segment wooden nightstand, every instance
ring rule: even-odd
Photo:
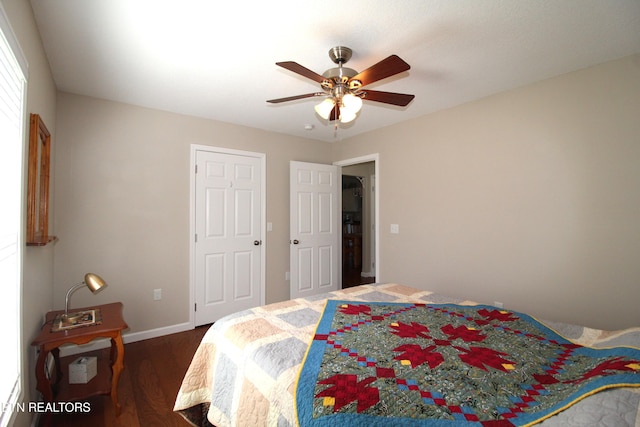
[[[116,411],[116,415],[120,415],[121,407],[119,402],[117,389],[120,374],[124,366],[124,347],[122,339],[122,331],[128,327],[123,318],[122,313],[123,304],[118,302],[109,304],[77,309],[72,311],[80,311],[94,309],[101,309],[102,322],[96,325],[86,326],[51,333],[51,325],[57,314],[65,312],[62,310],[49,312],[46,316],[46,322],[41,331],[31,345],[39,347],[39,354],[36,366],[37,389],[42,393],[44,401],[48,403],[77,401],[98,395],[110,395]],[[110,338],[111,342],[110,361],[98,361],[97,375],[86,384],[69,384],[68,380],[61,381],[64,376],[68,377],[68,366],[60,366],[59,347],[65,344],[86,344],[98,338]],[[50,352],[53,356],[56,368],[55,372],[51,373],[51,378],[47,378],[45,367],[47,357]],[[50,425],[52,412],[46,411],[44,415],[45,425]]]

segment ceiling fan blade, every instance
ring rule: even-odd
[[[321,75],[316,73],[297,63],[292,61],[286,61],[284,62],[278,62],[275,64],[290,71],[291,71],[308,78],[317,82],[321,83],[327,79]]]
[[[366,100],[390,104],[400,106],[406,106],[413,100],[415,96],[413,95],[398,93],[381,91],[369,90],[365,90],[362,91],[364,95],[362,99]]]
[[[279,103],[296,100],[301,99],[318,96],[326,95],[325,93],[321,92],[317,92],[315,93],[310,93],[306,94],[287,97],[269,100],[267,100],[267,102],[272,103]]]
[[[334,121],[339,119],[340,117],[340,109],[338,104],[335,104],[335,105],[331,112],[329,119],[329,121]]]
[[[377,63],[353,77],[349,80],[359,80],[362,84],[364,86],[410,69],[410,65],[396,55],[392,55]]]

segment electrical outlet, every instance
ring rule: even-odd
[[[153,294],[153,299],[157,301],[162,299],[162,289],[154,289]]]
[[[494,301],[494,306],[499,308],[503,308],[504,306],[502,302],[498,301]]]

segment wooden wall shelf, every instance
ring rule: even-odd
[[[32,240],[34,241],[29,241],[27,242],[27,246],[44,246],[52,242],[57,241],[57,237],[55,236],[45,236]]]

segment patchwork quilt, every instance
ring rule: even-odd
[[[358,303],[380,302],[385,303],[456,304],[463,306],[476,306],[475,302],[455,299],[397,284],[390,283],[367,285],[345,289],[310,298],[301,298],[254,308],[228,316],[216,322],[206,334],[196,352],[176,397],[174,409],[194,426],[296,426],[298,422],[296,414],[295,395],[296,384],[310,343],[315,342],[316,328],[329,299]],[[621,387],[599,392],[584,399],[540,423],[541,427],[558,426],[640,426],[640,392],[637,388]],[[543,322],[548,327],[573,343],[594,348],[605,348],[622,346],[640,347],[640,328],[609,332],[571,325]],[[463,347],[463,341],[455,345]]]
[[[329,300],[306,357],[295,392],[300,426],[328,427],[337,425],[398,426],[476,426],[509,427],[535,424],[591,394],[611,387],[640,386],[640,349],[625,347],[594,349],[574,344],[529,316],[488,306],[467,306],[447,304],[401,303],[363,303]]]

